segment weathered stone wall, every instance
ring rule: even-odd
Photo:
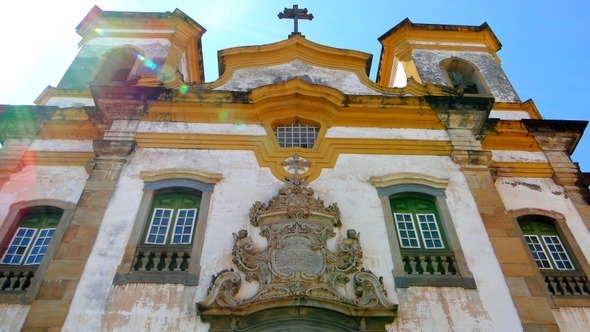
[[[418,50],[413,52],[413,58],[422,82],[430,82],[443,85],[449,85],[440,66],[440,62],[445,59],[452,57],[460,58],[469,61],[478,67],[485,82],[490,89],[494,97],[496,102],[520,102],[519,97],[499,64],[495,61],[491,55],[481,52],[464,52],[442,51]]]
[[[357,74],[347,71],[324,68],[308,64],[301,61],[295,61],[285,64],[259,68],[237,69],[230,80],[217,88],[219,90],[226,90],[247,91],[256,88],[256,87],[284,82],[297,77],[309,83],[328,86],[336,89],[348,94],[355,94],[376,95],[380,93],[367,87],[367,85],[361,82]]]

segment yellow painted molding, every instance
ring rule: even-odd
[[[231,93],[223,91],[211,91],[189,92],[185,100],[176,103],[160,101],[151,106],[142,119],[144,121],[167,121],[180,122],[266,124],[284,123],[297,118],[309,120],[325,126],[344,126],[390,128],[445,129],[435,112],[430,109],[430,105],[422,97],[408,97],[353,95],[344,95],[337,90],[323,86],[313,85],[298,79],[294,79],[280,84],[254,89],[251,94],[258,103],[249,103],[232,101]]]
[[[345,95],[339,91],[329,87],[307,83],[298,78],[286,82],[260,87],[251,91],[250,96],[251,100],[255,105],[255,109],[262,124],[267,125],[273,125],[282,119],[306,118],[319,123],[323,127],[330,126],[339,108],[344,105]]]
[[[546,162],[500,162],[492,161],[490,164],[490,168],[495,169],[497,177],[513,177],[536,178],[553,178],[554,173],[550,163]]]
[[[433,188],[444,189],[448,186],[449,180],[428,175],[419,173],[405,172],[400,173],[394,173],[381,176],[373,176],[369,178],[369,180],[373,186],[380,188],[387,187],[394,185],[405,184],[419,184],[428,186]]]
[[[507,210],[507,214],[512,217],[517,218],[524,216],[537,215],[541,215],[550,217],[556,220],[561,220],[565,221],[566,219],[564,215],[554,210],[549,210],[534,208],[526,207],[528,208],[524,208]]]
[[[25,152],[22,158],[23,163],[27,165],[42,166],[84,166],[90,161],[94,160],[95,154],[94,152],[83,152],[61,151],[30,151]]]
[[[526,151],[531,152],[543,150],[533,135],[529,134],[528,131],[521,120],[501,120],[503,121],[498,121],[492,131],[488,132],[482,143],[482,148],[486,150],[505,150]]]
[[[210,184],[214,184],[218,182],[222,179],[222,175],[219,173],[210,173],[197,170],[193,169],[179,168],[171,168],[167,169],[162,169],[154,171],[142,171],[140,174],[140,178],[146,182],[152,182],[164,180],[175,179],[187,179],[194,180]]]
[[[415,155],[450,155],[452,147],[449,141],[396,139],[323,138],[318,140],[312,149],[298,148],[280,148],[273,136],[220,135],[214,134],[187,134],[165,133],[137,133],[135,138],[139,148],[201,149],[212,150],[231,150],[252,151],[256,157],[260,167],[269,167],[274,176],[281,180],[290,175],[280,164],[295,153],[310,161],[313,165],[301,176],[307,176],[309,181],[318,177],[324,168],[333,168],[340,154]]]

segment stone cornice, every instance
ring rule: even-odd
[[[545,150],[554,150],[563,151],[571,155],[574,151],[589,121],[554,120],[522,120],[527,129],[535,138],[541,147]]]

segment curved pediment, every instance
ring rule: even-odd
[[[259,87],[282,83],[295,79],[299,79],[314,85],[321,85],[335,89],[346,95],[380,95],[421,96],[429,94],[455,94],[455,91],[445,91],[441,88],[438,89],[409,80],[408,85],[402,88],[384,88],[371,81],[368,76],[372,59],[372,55],[358,51],[333,48],[314,43],[300,36],[294,36],[286,40],[271,44],[252,47],[241,47],[219,51],[220,77],[217,81],[209,83],[209,87],[217,90],[240,91],[249,91]]]
[[[367,53],[352,50],[340,49],[326,46],[312,42],[301,36],[297,35],[282,41],[259,46],[254,46],[238,47],[219,51],[220,80],[222,80],[229,74],[239,69],[274,66],[282,64],[290,63],[297,60],[307,63],[313,66],[337,70],[341,70],[358,73],[363,73],[366,77],[369,73],[372,59],[372,55]]]

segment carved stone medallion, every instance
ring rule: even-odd
[[[252,324],[258,324],[256,329],[264,330],[265,320],[259,317],[266,317],[264,312],[273,313],[269,318],[282,315],[289,319],[306,319],[318,315],[317,319],[325,319],[326,315],[338,320],[348,321],[351,326],[356,324],[378,326],[377,330],[384,330],[384,325],[393,321],[398,307],[389,302],[380,279],[370,272],[361,268],[362,251],[359,242],[359,234],[353,230],[347,230],[347,237],[341,241],[338,252],[327,250],[326,241],[335,236],[334,227],[341,227],[339,210],[336,204],[325,206],[322,200],[314,197],[314,191],[298,178],[290,180],[267,204],[255,202],[250,211],[250,224],[260,228],[260,235],[267,239],[267,248],[255,248],[245,229],[234,234],[233,261],[240,273],[231,270],[222,272],[215,276],[206,299],[196,305],[203,320],[211,322],[212,328],[253,328]],[[249,282],[258,282],[259,288],[255,295],[246,299],[234,298],[240,288],[242,275]],[[354,297],[346,296],[345,288],[351,280],[354,291]],[[308,312],[304,318],[299,314],[294,316],[288,313],[294,308]]]

